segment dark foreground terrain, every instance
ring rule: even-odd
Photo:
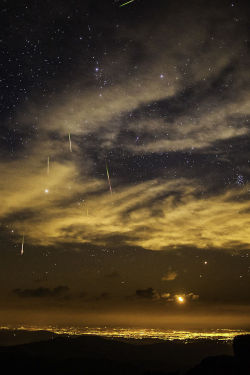
[[[83,336],[73,337],[61,336],[46,332],[8,331],[2,330],[0,334],[0,347],[1,373],[12,374],[16,373],[35,374],[101,374],[105,373],[112,374],[148,374],[186,374],[190,375],[201,374],[221,374],[231,375],[250,374],[250,336],[238,336],[234,341],[233,346],[230,344],[205,341],[186,344],[169,342],[151,343],[140,345],[134,343],[122,342],[94,336]]]

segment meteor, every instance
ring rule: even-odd
[[[69,132],[69,149],[71,153],[72,151],[72,147],[71,136]]]
[[[128,1],[120,5],[120,7],[122,7],[128,5],[128,4],[133,2],[136,0],[131,0],[129,1]]]
[[[25,254],[24,253],[24,234],[22,238],[21,251],[21,255]]]
[[[111,182],[109,174],[108,165],[107,167],[107,162],[105,162],[106,166],[106,170],[108,182],[110,191],[111,196],[112,194],[112,189]]]

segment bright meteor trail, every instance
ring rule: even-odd
[[[24,253],[24,235],[23,235],[21,247],[21,255],[25,254]]]
[[[69,147],[71,153],[72,151],[72,149],[71,136],[69,132]]]
[[[106,170],[109,186],[111,196],[112,194],[112,189],[111,182],[109,174],[108,165],[107,167],[107,162],[105,162],[106,166]]]
[[[131,0],[129,1],[128,1],[120,5],[120,7],[122,7],[129,4],[130,3],[134,2],[136,0]]]

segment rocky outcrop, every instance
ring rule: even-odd
[[[218,356],[208,357],[201,361],[202,362],[187,372],[187,375],[211,375],[209,374],[218,375],[250,375],[250,335],[239,335],[234,338],[233,344],[234,356],[227,356],[229,355],[222,356]]]

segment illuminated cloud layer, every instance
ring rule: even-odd
[[[20,233],[25,233],[26,240],[33,244],[48,245],[55,245],[59,243],[90,243],[105,246],[114,246],[114,239],[118,238],[117,246],[126,244],[132,246],[140,246],[146,249],[157,250],[187,246],[202,248],[237,249],[247,248],[249,243],[249,185],[228,190],[220,194],[209,196],[194,180],[180,179],[170,181],[158,180],[153,180],[132,186],[118,187],[111,196],[106,181],[85,179],[80,179],[73,164],[54,164],[49,176],[46,176],[46,170],[42,169],[42,173],[21,168],[19,162],[2,166],[2,172],[9,176],[1,182],[3,197],[0,213],[1,217]]]

